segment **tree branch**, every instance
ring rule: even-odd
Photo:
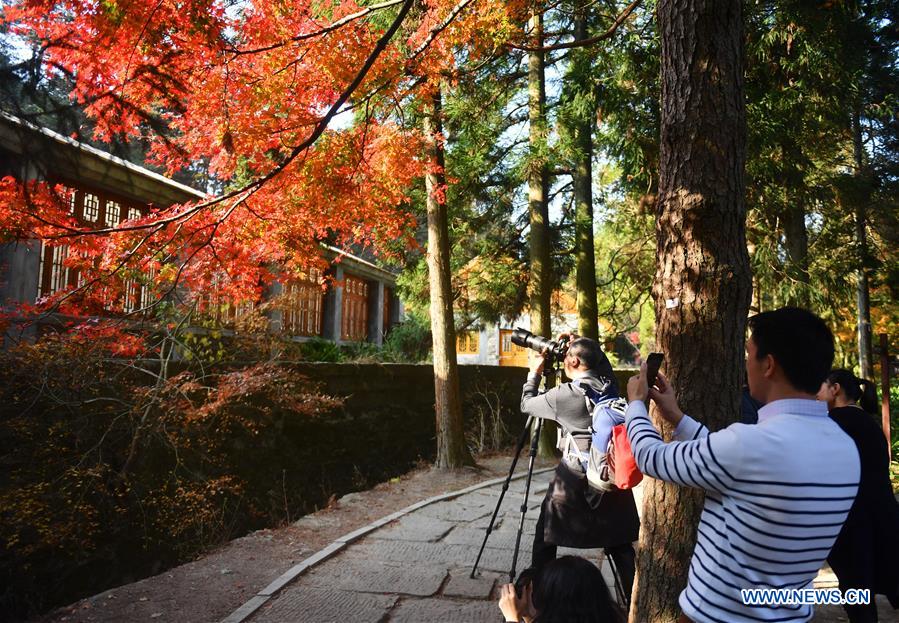
[[[543,47],[522,45],[511,43],[506,44],[509,48],[530,52],[546,52],[556,50],[590,46],[599,42],[610,38],[615,35],[618,29],[628,18],[641,2],[641,0],[635,0],[620,13],[608,30],[599,35],[585,39]]]

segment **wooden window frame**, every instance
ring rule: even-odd
[[[283,285],[284,293],[283,302],[281,306],[282,314],[282,331],[290,335],[304,337],[310,337],[321,336],[323,327],[324,307],[323,274],[317,269],[311,269],[306,273],[302,274],[300,278],[288,282]]]
[[[365,341],[369,339],[368,331],[369,299],[372,288],[370,283],[362,278],[345,272],[341,310],[341,341]]]

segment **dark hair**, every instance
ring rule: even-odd
[[[604,393],[613,393],[617,395],[619,391],[618,385],[611,364],[597,341],[584,337],[580,337],[573,340],[569,345],[569,354],[579,359],[605,383]]]
[[[826,382],[831,385],[839,384],[849,400],[858,403],[863,410],[871,414],[876,414],[877,408],[877,402],[876,389],[873,382],[866,379],[859,378],[849,371],[845,369],[833,369],[827,377]]]
[[[533,596],[533,603],[538,612],[535,623],[624,623],[623,614],[613,601],[600,571],[591,561],[575,556],[563,556],[549,563],[543,568],[535,585]]]
[[[769,312],[765,312],[749,318],[749,326],[752,331],[752,338],[757,349],[757,359],[762,359],[769,354],[773,356],[783,370],[788,381],[797,389],[810,394],[816,394],[829,371],[834,357],[833,335],[828,327],[819,317],[807,310],[793,307],[785,307]]]

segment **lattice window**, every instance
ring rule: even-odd
[[[368,339],[368,306],[369,284],[363,280],[352,276],[346,276],[343,293],[342,312],[342,323],[341,340],[362,341]]]
[[[138,307],[141,295],[141,284],[137,281],[133,279],[126,279],[123,285],[124,291],[123,311],[126,313],[134,312]]]
[[[121,213],[121,206],[118,202],[111,200],[107,200],[105,208],[105,223],[107,227],[113,227],[119,224]]]
[[[98,196],[92,193],[85,193],[84,195],[83,216],[84,220],[92,223],[97,222],[99,215],[99,208],[100,204]]]
[[[286,284],[284,288],[284,303],[282,309],[282,319],[283,330],[290,335],[309,336],[317,336],[321,334],[323,306],[322,276],[320,271],[313,269],[306,275],[302,275],[301,279]]]
[[[146,308],[153,302],[152,295],[152,282],[155,278],[156,274],[156,268],[151,268],[148,272],[146,282],[141,288],[140,301],[141,308]]]
[[[76,210],[77,202],[77,191],[74,189],[66,189],[66,201],[69,213],[74,214]]]
[[[479,331],[461,331],[457,336],[457,354],[479,354]]]
[[[52,247],[42,243],[40,269],[40,275],[38,293],[38,297],[51,295],[69,286],[69,269],[65,264],[69,250],[67,245],[56,246]]]
[[[225,327],[234,327],[235,323],[245,318],[255,310],[256,304],[252,301],[241,301],[228,297],[223,290],[220,279],[216,277],[210,284],[210,289],[198,299],[198,311],[211,320],[217,325]]]
[[[127,219],[132,220],[141,219],[142,215],[141,211],[135,207],[129,207],[127,213]]]

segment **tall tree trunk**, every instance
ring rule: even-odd
[[[745,234],[744,175],[745,145],[745,115],[743,91],[741,2],[737,0],[660,0],[656,10],[661,39],[661,153],[657,232],[658,261],[654,292],[657,325],[657,343],[666,355],[666,373],[672,381],[683,409],[716,431],[738,418],[743,370],[744,333],[751,292],[751,280]],[[703,499],[702,493],[650,479],[645,488],[637,577],[629,620],[638,623],[675,622],[679,616],[678,595],[685,586]],[[671,435],[670,427],[662,425],[664,435]],[[653,419],[662,426],[654,409]]]
[[[530,157],[528,179],[528,198],[530,225],[530,267],[529,284],[530,288],[529,307],[531,331],[546,337],[551,337],[551,308],[552,270],[547,196],[548,192],[548,177],[546,160],[547,138],[547,125],[545,113],[545,61],[543,52],[533,51],[529,53],[528,91],[529,97],[529,131]],[[529,24],[532,47],[543,47],[543,7],[541,2],[535,2]],[[540,457],[551,457],[556,443],[554,426],[543,426],[539,448]]]
[[[791,282],[786,292],[786,304],[809,308],[810,304],[810,291],[808,234],[806,223],[806,211],[801,195],[804,180],[799,164],[803,159],[801,147],[793,140],[788,138],[781,144],[782,158],[785,168],[782,172],[785,202],[783,214],[783,228],[786,252],[786,274]]]
[[[575,119],[574,136],[575,158],[573,180],[573,191],[575,207],[576,263],[576,275],[578,322],[578,334],[597,340],[599,336],[593,227],[592,184],[593,130],[595,107]],[[575,88],[584,92],[595,89],[589,70],[592,60],[590,50],[577,49],[572,51],[573,78],[581,83]],[[574,40],[587,39],[589,7],[579,7],[574,18]]]
[[[424,127],[431,170],[426,175],[428,235],[427,260],[430,290],[430,311],[433,340],[433,364],[434,374],[437,452],[436,464],[437,468],[453,468],[474,462],[465,444],[455,344],[456,344],[450,271],[450,252],[447,209],[445,199],[444,147],[442,142],[441,97],[439,86],[432,96],[430,109],[425,116]]]
[[[857,315],[857,334],[859,361],[861,377],[874,381],[872,333],[870,317],[870,305],[867,269],[866,199],[859,199],[856,204],[854,212],[855,238],[857,254],[856,287]],[[852,125],[854,149],[855,175],[866,186],[862,141],[860,114],[856,109],[852,116]]]
[[[807,308],[810,304],[810,290],[808,236],[805,219],[806,215],[805,208],[801,201],[793,200],[786,206],[784,218],[784,233],[787,255],[787,274],[792,282],[787,299],[788,304]]]

